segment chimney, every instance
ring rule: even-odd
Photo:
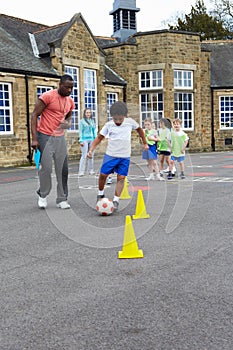
[[[140,12],[140,8],[136,8],[136,0],[114,0],[113,6],[113,10],[108,14],[113,15],[113,33],[112,37],[116,38],[119,42],[123,42],[127,41],[128,37],[136,33],[137,32],[136,17],[136,12]]]

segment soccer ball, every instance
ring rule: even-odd
[[[112,214],[114,210],[113,201],[108,198],[101,198],[96,204],[96,210],[100,215],[105,216]]]

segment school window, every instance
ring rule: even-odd
[[[175,70],[174,73],[174,88],[185,89],[193,89],[193,73],[194,72],[190,71]]]
[[[38,99],[40,95],[45,92],[53,89],[52,87],[44,86],[37,86],[37,97]],[[40,120],[40,116],[38,116],[38,121]]]
[[[140,94],[140,105],[141,123],[143,128],[144,126],[144,120],[147,118],[151,118],[151,120],[155,122],[156,127],[159,127],[159,121],[163,116],[163,93],[157,93],[153,92],[155,93],[144,93]]]
[[[177,92],[175,93],[174,94],[174,117],[182,120],[182,128],[188,130],[193,130],[194,126],[193,115],[193,93],[189,93]]]
[[[9,135],[13,134],[13,120],[12,101],[12,95],[11,84],[5,83],[1,83],[0,81],[0,135]]]
[[[84,69],[84,96],[85,108],[90,108],[92,112],[93,119],[95,120],[96,125],[98,125],[97,120],[97,93],[96,74],[96,70]]]
[[[78,80],[79,69],[75,67],[67,66],[65,66],[65,68],[64,72],[72,77],[74,81],[74,86],[71,94],[70,97],[74,100],[75,106],[74,110],[72,112],[72,122],[71,126],[68,130],[68,132],[76,132],[78,131],[79,121],[80,110],[79,97],[79,78]]]
[[[219,101],[220,120],[220,128],[223,129],[228,129],[233,128],[233,96],[220,96]]]
[[[53,87],[43,86],[37,86],[37,97],[38,99],[40,95],[45,92],[53,89]]]
[[[159,121],[163,116],[164,111],[163,94],[162,90],[163,86],[163,70],[155,70],[151,71],[145,71],[139,72],[139,79],[140,101],[140,112],[141,124],[144,128],[144,120],[147,118],[151,118],[151,120],[155,122],[156,127],[159,126]]]
[[[150,71],[140,72],[139,75],[139,86],[140,90],[156,89],[160,89],[163,88],[163,71],[161,70],[153,70],[155,71]]]
[[[118,101],[118,94],[116,93],[109,93],[111,92],[107,93],[107,121],[111,120],[110,109],[111,105],[117,101]]]

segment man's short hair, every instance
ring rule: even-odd
[[[110,114],[112,117],[115,116],[127,116],[128,112],[128,109],[125,103],[120,101],[118,101],[114,103],[110,108]]]
[[[73,81],[73,80],[72,76],[68,75],[69,74],[66,74],[62,75],[60,79],[60,83],[64,83],[68,80],[69,81]]]

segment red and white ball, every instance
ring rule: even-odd
[[[109,215],[113,213],[114,209],[113,201],[108,198],[101,198],[96,204],[96,210],[100,215],[105,216]]]

